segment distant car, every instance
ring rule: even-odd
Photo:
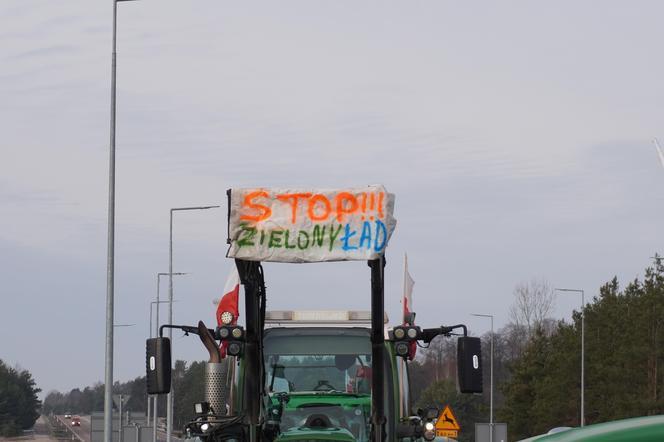
[[[80,416],[76,415],[74,416],[72,416],[71,421],[72,426],[79,426],[81,425],[80,420]]]
[[[64,414],[64,418],[67,419],[71,419],[72,416],[71,413],[68,412]]]

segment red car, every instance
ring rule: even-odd
[[[79,426],[81,425],[80,420],[80,416],[76,415],[74,416],[72,416],[71,421],[72,426]]]

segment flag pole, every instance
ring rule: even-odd
[[[408,264],[407,261],[407,251],[404,254],[404,269],[403,280],[402,303],[402,311],[403,321],[405,324],[406,316],[407,291]],[[412,310],[412,306],[408,305],[408,311]]]

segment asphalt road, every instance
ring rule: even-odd
[[[90,442],[91,429],[90,426],[90,416],[80,416],[80,426],[72,426],[70,419],[65,419],[63,415],[56,416],[84,442]]]
[[[90,416],[80,416],[81,426],[71,426],[71,419],[65,419],[63,414],[56,416],[84,442],[90,442],[91,430]],[[157,435],[157,442],[166,442],[166,432],[162,428],[158,428]],[[184,440],[173,435],[171,440],[174,442],[181,442]]]

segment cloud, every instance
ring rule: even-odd
[[[54,56],[68,55],[75,51],[76,47],[72,45],[57,45],[53,46],[28,50],[13,54],[5,57],[5,61],[9,62],[39,57]]]

